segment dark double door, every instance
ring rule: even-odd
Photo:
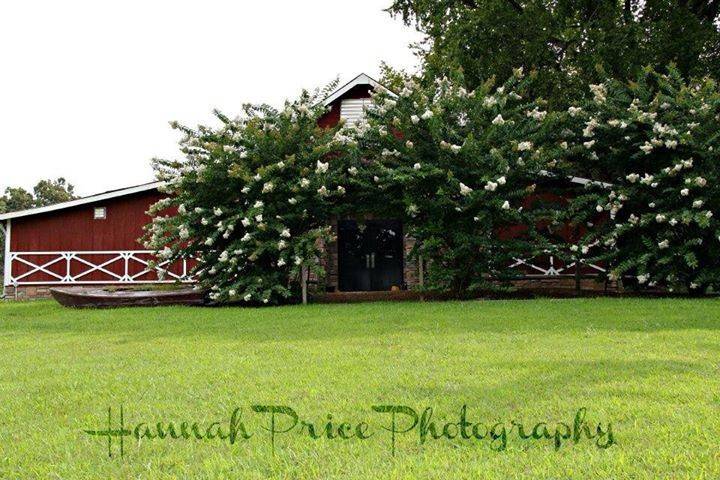
[[[401,287],[403,282],[403,244],[402,223],[397,220],[368,220],[361,223],[354,220],[341,220],[338,224],[339,288],[343,291],[373,291],[390,290],[393,286]]]

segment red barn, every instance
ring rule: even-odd
[[[188,264],[164,265],[151,269],[147,264],[153,256],[137,241],[143,234],[143,226],[151,220],[146,212],[149,206],[165,196],[157,190],[159,181],[95,195],[50,206],[8,213],[0,215],[5,235],[5,245],[3,285],[5,297],[28,297],[47,296],[50,285],[117,284],[115,285],[173,282],[177,280],[187,281]]]
[[[162,263],[156,267],[148,266],[152,256],[138,241],[151,217],[146,212],[152,204],[165,196],[158,191],[159,181],[99,194],[50,206],[0,215],[0,221],[6,237],[3,275],[4,297],[32,297],[47,296],[52,285],[125,285],[192,281],[188,275],[191,266],[187,262],[170,265]],[[367,217],[331,220],[337,241],[327,247],[328,254],[324,260],[327,275],[325,287],[328,291],[378,291],[411,287],[422,282],[422,266],[407,257],[414,240],[406,236],[401,220]],[[333,126],[342,119],[352,124],[360,118],[373,90],[382,86],[367,75],[361,74],[331,94],[323,103],[332,109],[319,120],[320,126]],[[575,269],[549,256],[538,260],[519,259],[515,266],[528,277],[556,280],[573,277]],[[584,274],[603,269],[594,266],[584,266]]]

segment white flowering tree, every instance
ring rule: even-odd
[[[372,161],[367,167],[372,181],[405,220],[407,232],[417,240],[413,254],[427,261],[426,288],[458,296],[468,295],[478,290],[494,289],[518,273],[508,268],[516,256],[529,257],[545,246],[533,233],[539,212],[526,208],[525,201],[540,181],[557,168],[557,151],[562,149],[561,132],[555,128],[554,116],[543,110],[543,102],[525,98],[525,88],[529,81],[518,69],[513,76],[497,88],[490,82],[473,91],[466,91],[461,75],[440,79],[428,86],[408,79],[397,97],[381,91],[375,97],[376,108],[369,112],[368,125],[362,129],[361,152]]]
[[[626,285],[642,287],[663,287],[701,292],[717,289],[720,284],[720,229],[714,214],[720,206],[720,154],[720,93],[716,82],[708,79],[688,83],[671,67],[666,75],[649,69],[635,82],[628,84],[612,81],[590,87],[594,97],[582,105],[571,107],[567,119],[575,133],[567,153],[580,174],[606,183],[595,182],[588,184],[586,193],[577,198],[573,210],[577,215],[584,211],[586,218],[602,214],[608,218],[585,239],[583,247],[592,251],[597,258],[608,262],[611,279],[622,279]]]
[[[345,179],[355,157],[349,139],[340,133],[339,128],[319,128],[316,121],[327,110],[320,103],[332,86],[313,94],[305,92],[295,101],[286,103],[284,109],[247,105],[242,116],[232,119],[216,111],[220,127],[200,126],[194,129],[172,124],[184,134],[179,144],[184,157],[180,160],[155,160],[157,177],[166,182],[168,197],[152,207],[153,222],[147,226],[145,240],[148,247],[157,250],[161,259],[195,258],[198,262],[194,272],[201,287],[208,289],[210,298],[218,302],[278,303],[297,300],[300,289],[300,272],[307,270],[322,275],[318,260],[323,253],[323,243],[330,239],[329,217],[344,205],[347,192]]]

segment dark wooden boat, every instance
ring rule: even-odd
[[[169,290],[154,289],[139,290],[135,288],[120,287],[116,288],[98,287],[68,287],[64,288],[51,288],[50,293],[57,302],[66,307],[85,308],[103,308],[137,306],[186,305],[204,305],[204,292],[188,287]]]

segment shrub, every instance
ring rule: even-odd
[[[594,247],[597,257],[608,261],[611,279],[623,278],[626,283],[640,287],[662,286],[702,291],[716,289],[720,283],[720,231],[714,214],[720,205],[718,121],[720,117],[720,94],[717,83],[710,79],[686,82],[672,66],[666,74],[648,69],[634,82],[627,84],[612,80],[591,87],[594,99],[570,108],[566,121],[575,134],[570,144],[568,156],[580,173],[610,184],[590,183],[586,193],[575,200],[574,211],[584,212],[586,219],[600,211],[609,219],[584,240],[586,248]]]
[[[428,261],[427,287],[460,296],[482,289],[492,289],[515,274],[509,268],[515,256],[532,255],[544,245],[530,228],[521,235],[507,235],[507,230],[520,225],[534,226],[540,213],[524,207],[524,201],[557,165],[558,150],[562,148],[554,116],[543,110],[543,102],[524,98],[528,81],[519,69],[510,79],[496,89],[490,81],[470,93],[464,89],[462,75],[441,79],[430,85],[421,85],[409,78],[397,97],[384,91],[375,95],[376,107],[369,112],[367,125],[362,128],[360,141],[362,154],[373,161],[367,167],[377,188],[405,220],[407,230],[417,241],[412,254]]]
[[[347,169],[355,158],[350,139],[340,133],[340,126],[326,129],[318,127],[317,120],[327,110],[320,103],[332,86],[313,94],[306,92],[279,111],[265,105],[246,105],[242,117],[231,119],[219,112],[214,112],[222,125],[218,127],[202,126],[194,129],[172,124],[185,134],[180,142],[184,160],[155,160],[157,177],[166,182],[165,191],[170,195],[150,209],[155,216],[145,237],[148,247],[157,249],[161,259],[194,258],[199,261],[194,271],[201,287],[210,289],[210,298],[220,302],[237,301],[271,303],[294,300],[298,295],[302,267],[322,275],[318,262],[324,242],[330,239],[329,218],[343,203],[349,187],[346,183]]]

